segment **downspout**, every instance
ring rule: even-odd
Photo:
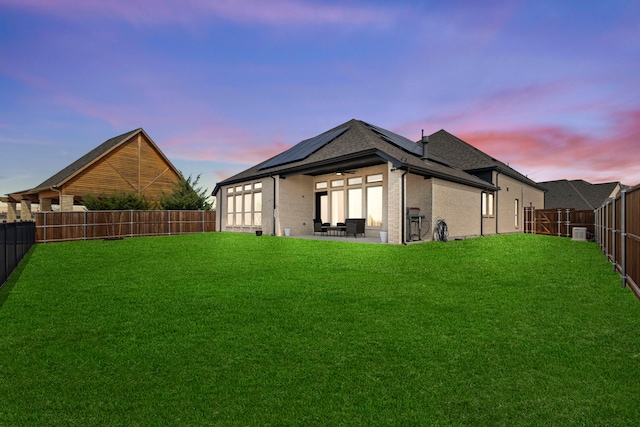
[[[223,207],[222,197],[220,197],[216,196],[217,200],[216,202],[216,206],[217,212],[216,217],[220,214],[221,214],[219,218],[219,232],[222,232],[222,227],[223,215],[220,213],[224,212]],[[222,194],[222,188],[221,187],[217,193]]]
[[[487,193],[484,191],[482,191],[480,195],[481,195],[480,212],[480,236],[483,236],[483,217],[482,206],[484,197],[483,196]]]
[[[62,191],[57,189],[53,186],[48,188],[52,191],[53,191],[57,192],[59,196],[59,201],[58,205],[61,206],[62,199],[61,201],[62,193]]]
[[[409,168],[402,173],[401,179],[401,241],[402,245],[406,245],[406,232],[405,228],[406,226],[405,221],[406,223],[405,213],[406,209],[405,204],[405,184],[406,176],[409,172]]]
[[[499,224],[498,207],[499,203],[498,202],[498,198],[500,190],[500,188],[498,184],[498,178],[500,174],[499,170],[496,175],[496,184],[495,186],[499,189],[496,191],[496,195],[494,200],[495,206],[495,218],[496,230],[496,234],[499,234]]]
[[[276,236],[276,217],[275,217],[277,205],[276,204],[276,179],[272,174],[268,175],[272,178],[273,182],[273,208],[272,219],[273,225],[272,236]]]

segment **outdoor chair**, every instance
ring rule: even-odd
[[[314,224],[314,236],[315,234],[316,233],[327,234],[327,230],[326,225],[328,224],[323,224],[321,219],[315,219],[313,220]]]
[[[357,234],[361,234],[365,237],[365,219],[345,219],[346,227],[346,235],[353,234],[357,238]]]

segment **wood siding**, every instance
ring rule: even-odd
[[[178,175],[164,157],[147,138],[140,134],[110,152],[105,156],[89,166],[73,178],[63,185],[63,194],[74,195],[77,199],[89,194],[109,194],[115,191],[135,192],[143,195],[153,201],[158,201],[162,192],[170,192],[173,186],[178,180]]]

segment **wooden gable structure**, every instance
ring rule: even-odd
[[[98,195],[120,191],[137,193],[152,201],[159,201],[162,191],[168,192],[179,179],[180,173],[141,127],[108,140],[32,189],[9,194],[6,201],[11,205],[20,202],[24,213],[25,203],[39,203],[42,211],[51,210],[51,204],[59,204],[62,211],[72,210],[74,204],[82,204],[83,197],[89,194]]]

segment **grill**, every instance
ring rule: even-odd
[[[416,207],[407,207],[407,214],[406,241],[414,241],[421,240],[422,232],[422,219],[424,219],[424,215],[420,215],[420,208]]]

